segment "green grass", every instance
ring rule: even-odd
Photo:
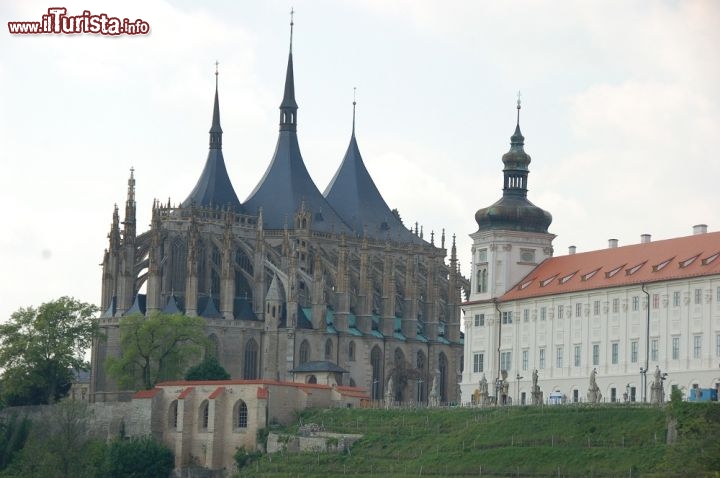
[[[267,455],[243,469],[242,476],[274,477],[387,476],[400,477],[423,476],[640,476],[671,471],[682,475],[682,461],[693,459],[693,447],[666,446],[667,413],[665,409],[652,407],[626,407],[616,406],[513,407],[494,409],[425,409],[407,410],[345,409],[307,410],[300,417],[300,422],[322,424],[327,431],[343,433],[360,433],[365,435],[347,454],[320,454],[316,453]],[[294,434],[297,430],[299,423],[283,431]],[[686,419],[695,426],[699,421],[698,416]],[[705,420],[708,411],[699,415]]]

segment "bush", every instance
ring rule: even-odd
[[[149,437],[139,439],[125,440],[115,440],[109,445],[106,456],[108,476],[112,478],[123,478],[127,477],[140,478],[164,478],[168,476],[174,467],[174,456],[171,450]]]
[[[190,368],[185,375],[185,379],[190,381],[203,380],[226,380],[230,379],[230,375],[219,363],[216,358],[212,356],[208,356],[200,363]]]
[[[238,448],[235,453],[234,458],[239,470],[248,465],[254,460],[260,457],[261,453],[256,451],[254,452],[248,452],[243,448]]]

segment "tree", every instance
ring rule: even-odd
[[[208,355],[203,361],[189,369],[185,376],[185,380],[226,380],[230,379],[230,374],[222,367],[214,356]]]
[[[69,297],[62,297],[57,300],[42,304],[39,308],[22,308],[12,314],[8,322],[0,324],[0,366],[4,371],[0,380],[2,387],[2,400],[8,405],[51,404],[68,393],[73,377],[72,371],[86,368],[85,354],[98,330],[96,322],[91,320],[98,309],[93,305],[81,302]]]
[[[180,378],[187,365],[198,358],[208,341],[204,334],[205,320],[200,317],[190,317],[178,314],[155,313],[147,317],[137,314],[122,318],[120,322],[120,334],[121,356],[117,358],[112,357],[107,360],[106,367],[108,374],[116,379],[122,387],[131,388],[140,386],[145,389],[151,389],[160,381]]]
[[[139,439],[123,440],[116,440],[110,443],[107,453],[107,476],[114,478],[132,477],[137,478],[145,478],[168,477],[174,466],[174,456],[171,450],[149,437]]]

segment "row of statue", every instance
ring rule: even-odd
[[[501,376],[496,383],[497,400],[494,402],[500,405],[509,405],[511,399],[509,394],[510,384],[508,380],[508,374],[506,370],[501,370]],[[655,371],[654,378],[651,388],[650,403],[659,404],[664,403],[664,376],[658,366]],[[493,401],[489,394],[488,382],[484,373],[473,396],[474,403],[480,406],[492,405]],[[597,371],[594,367],[589,378],[589,385],[587,396],[587,403],[600,403],[602,399],[602,394],[596,380]],[[543,405],[543,393],[538,384],[538,369],[532,371],[531,405]],[[432,387],[428,399],[428,404],[431,408],[440,406],[439,373],[433,375]],[[389,377],[385,395],[385,407],[390,408],[395,400],[393,378]],[[462,404],[460,387],[458,383],[458,402]]]

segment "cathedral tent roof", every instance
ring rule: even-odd
[[[353,131],[347,151],[338,170],[326,189],[324,195],[328,202],[346,223],[352,228],[356,235],[361,236],[366,233],[369,238],[380,240],[390,239],[408,243],[427,244],[424,240],[411,232],[390,209],[378,190],[363,161],[357,143],[353,125]]]
[[[122,316],[128,316],[134,314],[139,314],[144,315],[146,310],[146,294],[137,294],[134,301],[132,305]]]
[[[280,131],[275,151],[271,162],[262,179],[244,203],[248,212],[254,214],[262,208],[264,226],[269,229],[281,229],[286,225],[292,225],[295,214],[303,208],[311,214],[310,229],[323,232],[350,233],[348,227],[325,199],[312,180],[307,170],[300,151],[297,135],[297,104],[294,97],[294,81],[292,55],[292,50],[289,55],[284,96],[280,109]]]
[[[212,125],[210,131],[210,147],[205,166],[194,188],[188,197],[183,201],[182,206],[186,207],[193,205],[200,207],[227,207],[234,211],[239,212],[243,211],[228,175],[222,151],[222,130],[220,124],[218,91],[217,90],[217,75],[216,77],[216,89]]]
[[[198,302],[199,302],[199,308],[201,311],[199,315],[205,318],[221,318],[221,315],[216,306],[212,297],[211,296],[207,297],[201,297]]]
[[[163,308],[162,312],[166,314],[181,314],[182,311],[174,294],[172,294],[168,299],[166,306]]]

